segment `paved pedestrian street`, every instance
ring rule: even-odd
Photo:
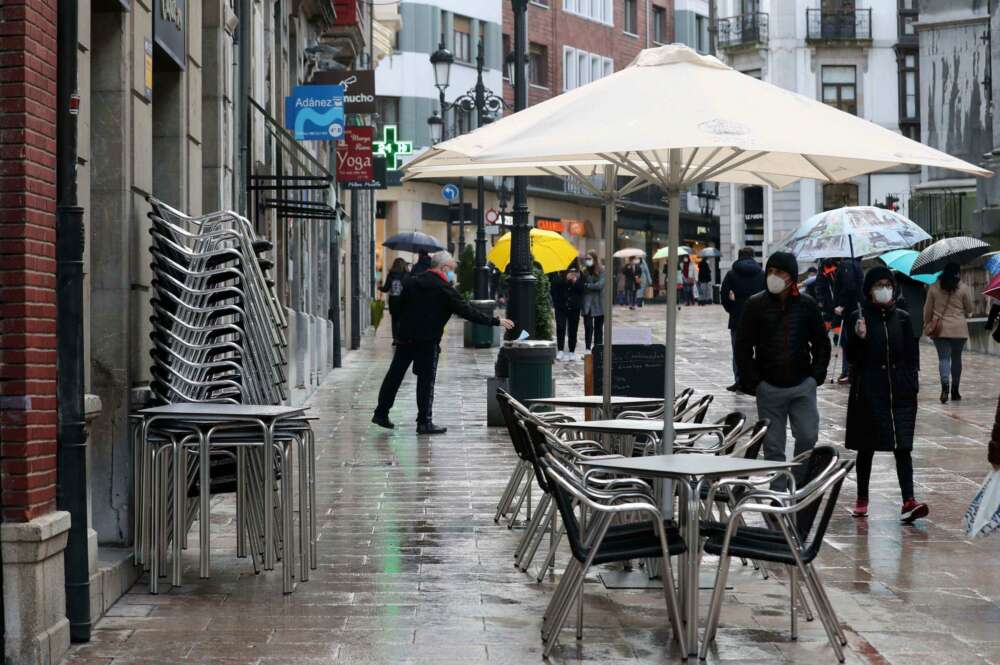
[[[196,663],[219,665],[419,664],[540,663],[539,622],[556,583],[552,578],[540,585],[511,565],[519,533],[493,523],[493,512],[515,458],[504,428],[485,428],[485,378],[492,374],[495,351],[462,349],[460,323],[451,323],[440,362],[434,419],[449,428],[445,436],[416,438],[413,376],[408,376],[392,416],[398,427],[392,434],[369,424],[378,387],[391,355],[387,325],[348,357],[311,400],[318,446],[319,569],[291,595],[282,595],[280,570],[254,576],[249,560],[235,559],[234,501],[226,496],[213,507],[212,578],[198,580],[196,526],[185,554],[185,585],[153,597],[140,582],[96,626],[92,643],[75,646],[67,662],[73,665],[120,665]],[[848,638],[847,662],[877,665],[1000,664],[1000,539],[968,542],[961,533],[961,517],[987,469],[986,444],[1000,384],[1000,358],[967,354],[962,403],[940,405],[933,347],[922,345],[922,390],[914,455],[917,496],[930,504],[930,516],[911,527],[898,523],[900,501],[891,454],[877,454],[872,484],[872,515],[865,521],[853,520],[854,482],[846,483],[818,565]],[[737,560],[733,566],[716,645],[708,658],[712,663],[836,663],[820,622],[801,622],[798,642],[789,639],[788,590],[781,573],[766,580]],[[586,587],[583,641],[576,642],[570,620],[553,662],[680,663],[672,645],[661,591],[653,590],[606,590],[595,568]],[[684,308],[679,323],[678,384],[716,395],[709,420],[737,408],[756,418],[753,400],[724,391],[731,381],[729,339],[720,307]],[[842,444],[848,387],[827,385],[820,389],[821,441]],[[662,305],[631,311],[615,308],[618,322],[651,326],[662,341]],[[560,395],[581,392],[583,363],[559,363],[556,373]],[[715,571],[716,559],[706,556],[702,571]],[[568,548],[563,543],[556,570],[565,564]],[[700,592],[703,617],[711,592]]]

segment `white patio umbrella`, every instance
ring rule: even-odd
[[[990,172],[822,103],[742,74],[711,56],[702,56],[679,44],[643,50],[627,68],[431,148],[406,166],[407,179],[491,175],[550,175],[571,177],[605,203],[607,265],[612,265],[616,200],[650,183],[667,191],[669,200],[667,274],[677,274],[680,194],[703,180],[783,187],[803,178],[835,183],[899,164],[927,165],[986,177]],[[664,448],[669,453],[673,443],[674,353],[676,338],[676,289],[667,289]],[[612,280],[606,280],[605,358],[603,387],[606,407],[610,398]],[[619,189],[618,175],[633,176]]]

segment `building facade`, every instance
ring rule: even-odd
[[[917,89],[921,64],[916,57],[915,0],[787,0],[719,0],[717,31],[719,57],[739,71],[831,105],[892,130],[901,131],[918,140],[922,133]],[[723,266],[729,266],[740,246],[752,246],[763,257],[803,220],[816,213],[846,205],[893,205],[904,215],[909,214],[910,189],[919,182],[919,170],[896,167],[845,183],[826,184],[805,180],[778,191],[769,187],[720,186],[720,228],[722,239]]]
[[[76,2],[0,0],[0,230],[0,298],[3,315],[0,331],[0,433],[3,480],[3,590],[7,663],[58,663],[73,633],[76,640],[137,577],[125,547],[132,542],[132,466],[128,414],[149,401],[152,279],[147,196],[194,216],[225,209],[240,212],[273,247],[271,277],[287,316],[289,402],[301,403],[370,329],[370,306],[374,291],[374,195],[338,184],[333,142],[297,141],[284,125],[284,101],[295,86],[313,81],[323,72],[370,69],[391,50],[399,20],[396,4],[343,0],[83,0]],[[89,572],[89,615],[68,617],[63,581],[69,515],[57,503],[56,325],[63,305],[56,300],[56,164],[66,159],[76,166],[72,189],[83,216],[83,386],[88,426],[87,525],[83,564]],[[62,116],[55,99],[57,79],[68,66],[57,46],[75,42],[76,78],[71,112]],[[57,120],[76,125],[76,147],[57,141]],[[370,114],[348,114],[348,124],[371,125]],[[64,19],[75,5],[75,21]]]

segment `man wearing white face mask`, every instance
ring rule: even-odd
[[[890,270],[882,265],[870,269],[864,279],[862,292],[865,299],[861,315],[854,313],[844,322],[854,333],[848,341],[851,364],[851,388],[848,405],[845,445],[849,449],[857,451],[857,496],[854,516],[860,518],[868,515],[869,485],[875,451],[893,452],[902,500],[901,521],[909,523],[928,514],[928,507],[914,498],[913,470],[911,455],[917,410],[918,377],[917,364],[919,350],[912,332],[909,313],[896,306],[897,285]]]
[[[819,419],[816,390],[825,381],[831,350],[821,311],[815,300],[797,291],[798,265],[795,255],[785,252],[777,252],[768,259],[766,266],[766,290],[748,299],[740,320],[736,343],[737,362],[742,390],[757,397],[758,418],[771,421],[763,446],[765,459],[783,462],[786,458],[786,427],[790,424],[794,440],[794,456],[812,449],[818,438]],[[783,489],[786,483],[783,477],[773,483],[774,489]],[[795,468],[796,481],[802,480],[804,468]]]

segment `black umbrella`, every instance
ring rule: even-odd
[[[988,252],[990,248],[988,243],[975,238],[960,236],[940,240],[928,246],[915,258],[910,271],[910,275],[931,274],[941,271],[949,263],[965,264],[979,257]]]
[[[383,242],[383,246],[390,249],[398,251],[421,252],[426,252],[430,253],[444,250],[444,248],[438,240],[431,236],[421,232],[415,231],[411,231],[394,235]]]

